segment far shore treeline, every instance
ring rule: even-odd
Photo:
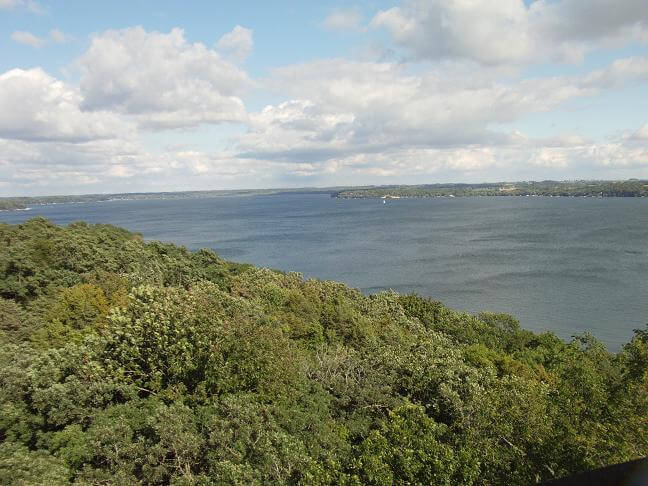
[[[532,181],[505,183],[457,184],[398,185],[373,187],[369,188],[353,188],[336,192],[333,196],[341,198],[378,198],[382,197],[415,198],[444,197],[452,196],[456,197],[485,196],[536,196],[559,197],[643,197],[648,196],[648,181],[640,180],[629,180],[625,181],[546,181],[536,182]]]
[[[495,313],[469,314],[455,311],[430,298],[386,292],[368,296],[343,284],[226,261],[210,250],[191,251],[171,244],[144,241],[141,236],[113,226],[75,223],[63,228],[39,217],[18,225],[0,225],[0,484],[95,485],[244,485],[253,484],[358,485],[428,484],[443,485],[526,485],[648,455],[648,328],[637,330],[633,339],[613,355],[593,336],[583,334],[566,343],[551,333],[537,334],[524,329],[513,316]]]
[[[616,197],[648,197],[648,181],[632,179],[624,181],[534,181],[467,184],[463,183],[442,184],[342,187],[270,189],[215,190],[195,191],[161,192],[41,196],[0,197],[0,210],[24,210],[33,206],[69,203],[84,203],[126,200],[164,199],[182,199],[205,198],[224,196],[248,196],[287,193],[318,193],[329,194],[333,197],[349,199],[391,197],[408,198],[490,196]]]
[[[154,192],[102,194],[69,195],[36,196],[6,197],[0,198],[0,210],[17,210],[26,209],[32,206],[71,203],[85,203],[130,200],[161,199],[188,199],[193,198],[216,197],[226,195],[253,195],[272,194],[278,191],[270,189],[268,190],[239,190],[188,191],[172,192]]]

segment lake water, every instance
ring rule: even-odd
[[[509,312],[519,318],[523,326],[536,331],[549,330],[564,338],[589,330],[614,351],[631,338],[633,329],[643,327],[648,320],[648,198],[571,198],[503,197],[406,199],[388,201],[335,199],[323,194],[282,194],[269,196],[219,197],[204,199],[123,201],[42,206],[26,211],[0,212],[0,221],[14,223],[40,215],[62,225],[76,220],[109,223],[142,233],[145,238],[174,242],[192,249],[211,248],[227,259],[302,273],[307,277],[339,280],[370,294],[388,288],[403,292],[415,292],[441,301],[451,307],[472,312],[487,310]]]

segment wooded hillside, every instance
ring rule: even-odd
[[[41,218],[17,226],[0,225],[0,484],[169,484],[180,485],[253,484],[521,484],[527,484],[648,455],[648,328],[640,331],[616,356],[607,352],[602,344],[587,334],[567,343],[550,334],[526,332],[510,315],[487,313],[476,316],[456,312],[431,299],[388,292],[367,296],[338,282],[303,280],[302,276],[228,262],[207,249],[192,253],[175,245],[144,241],[139,236],[113,226],[78,223],[60,228]]]

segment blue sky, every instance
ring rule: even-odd
[[[648,177],[648,12],[642,0],[534,0],[426,0],[346,2],[193,2],[151,1],[109,2],[0,0],[0,195],[45,194],[472,181]]]

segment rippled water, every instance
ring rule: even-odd
[[[316,194],[284,194],[267,196],[174,200],[120,201],[35,207],[31,211],[0,212],[0,221],[18,222],[40,214],[59,224],[80,220],[115,224],[142,233],[145,238],[169,241],[193,248],[210,247],[226,258],[301,273],[308,277],[339,280],[370,293],[389,288],[404,292],[415,292],[440,300],[454,308],[470,311],[493,310],[513,313],[525,327],[535,330],[552,330],[564,338],[588,330],[615,350],[632,336],[632,329],[644,326],[648,319],[648,198],[568,198],[500,197],[413,199],[390,200],[385,204],[378,200],[344,200]]]

